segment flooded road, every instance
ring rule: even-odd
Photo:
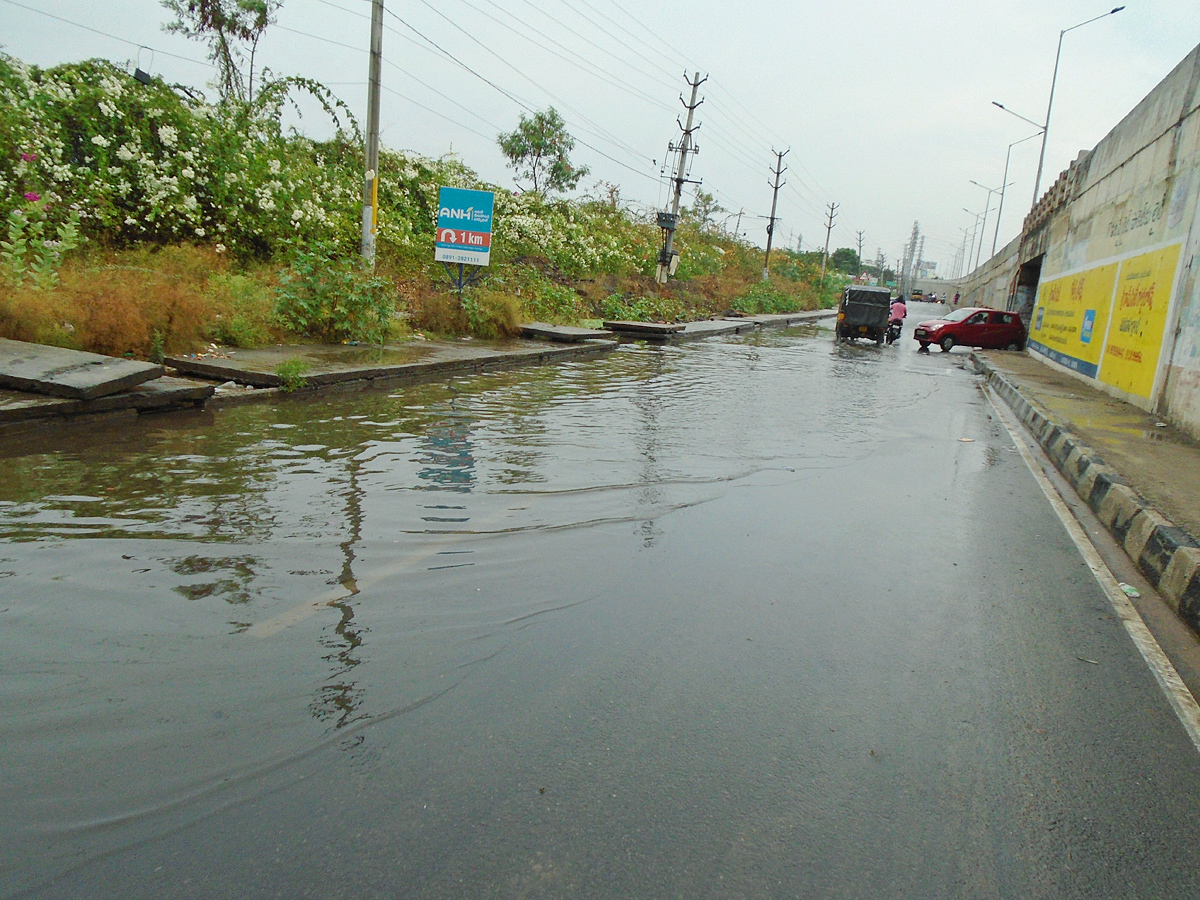
[[[4,896],[69,897],[1193,897],[1200,894],[1200,766],[1187,739],[991,411],[962,352],[916,354],[911,319],[901,346],[836,347],[828,330],[797,328],[663,348],[629,345],[600,360],[492,374],[390,393],[348,391],[0,443],[0,798],[0,884]]]

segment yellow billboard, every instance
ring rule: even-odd
[[[1131,394],[1149,399],[1153,392],[1181,246],[1177,244],[1160,250],[1130,258],[1122,262],[1112,309],[1112,319],[1099,376],[1100,381]]]
[[[1060,364],[1091,377],[1096,377],[1111,306],[1118,264],[1112,263],[1046,282],[1040,286],[1029,334],[1029,347]]]

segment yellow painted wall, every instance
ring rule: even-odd
[[[1122,262],[1112,306],[1113,310],[1099,376],[1100,381],[1120,390],[1150,400],[1154,390],[1180,254],[1181,244],[1175,244],[1162,249],[1130,258]]]

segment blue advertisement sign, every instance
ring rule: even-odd
[[[444,187],[439,189],[439,204],[435,248],[435,261],[483,266],[489,263],[494,203],[493,192]]]
[[[1080,342],[1086,344],[1090,344],[1092,339],[1096,317],[1096,309],[1089,309],[1085,311],[1080,332]]]

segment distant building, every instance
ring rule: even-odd
[[[934,279],[938,278],[937,269],[937,262],[926,261],[922,261],[918,270],[917,275],[917,279]]]

